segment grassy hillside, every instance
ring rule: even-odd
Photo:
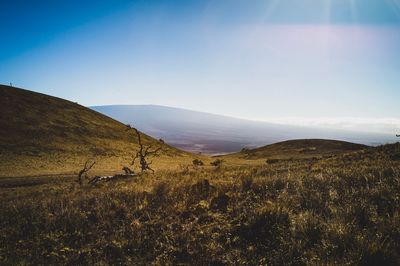
[[[26,90],[0,85],[0,176],[19,176],[75,173],[88,158],[96,161],[94,172],[102,173],[120,171],[123,165],[127,165],[133,152],[137,149],[137,140],[133,131],[127,132],[125,125],[101,114],[73,102],[50,96]],[[167,145],[164,145],[162,156],[154,161],[154,168],[170,168],[174,158],[178,158],[183,163],[191,161],[191,156]],[[144,135],[143,139],[146,144],[155,147],[162,145],[159,141]]]
[[[80,187],[70,178],[33,178],[0,180],[0,264],[9,265],[40,264],[47,265],[205,265],[400,265],[400,143],[351,153],[316,159],[288,160],[269,165],[235,166],[223,165],[217,168],[201,167],[171,171],[160,171],[153,175],[142,175],[134,179],[104,183],[94,187],[87,185]]]
[[[301,139],[297,140],[291,140],[277,143],[250,150],[242,150],[242,152],[228,155],[227,158],[237,158],[254,160],[259,159],[291,159],[312,158],[316,158],[325,156],[329,156],[363,150],[369,148],[368,146],[364,145],[335,140],[313,139]]]
[[[73,176],[64,175],[57,178],[42,175],[77,172],[88,158],[95,159],[97,163],[91,174],[117,171],[129,161],[131,152],[137,149],[136,136],[128,132],[123,124],[79,105],[60,99],[19,89],[2,86],[0,90],[0,235],[0,265],[292,265],[400,265],[400,143],[373,148],[345,142],[326,140],[297,140],[283,142],[222,157],[223,164],[215,167],[209,165],[211,158],[201,157],[205,165],[189,166],[194,156],[165,145],[163,154],[155,160],[156,174],[144,173],[131,178],[80,186]],[[161,143],[145,135],[145,143],[158,147]],[[273,163],[265,163],[269,158]]]

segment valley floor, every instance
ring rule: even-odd
[[[245,160],[240,164],[223,163],[220,167],[183,167],[179,170],[160,171],[153,174],[144,174],[128,180],[101,183],[94,187],[89,185],[79,186],[72,177],[46,177],[10,179],[0,179],[0,265],[32,264],[107,265],[111,264],[132,265],[166,264],[215,265],[355,265],[400,265],[400,144],[393,144],[358,152],[321,159],[278,160],[269,164],[252,162],[247,165]]]

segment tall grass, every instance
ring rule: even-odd
[[[23,187],[18,184],[1,189],[0,218],[0,260],[3,265],[24,264],[34,264],[107,265],[111,264],[132,265],[164,264],[229,265],[324,265],[400,265],[400,162],[395,158],[400,152],[400,144],[385,146],[374,150],[329,158],[310,163],[306,160],[283,161],[272,165],[248,166],[235,166],[223,165],[217,168],[205,167],[159,172],[154,175],[145,174],[133,180],[104,183],[96,187],[86,186],[80,187],[69,179],[62,182],[52,182]]]

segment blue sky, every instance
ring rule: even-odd
[[[0,2],[0,83],[7,84],[11,82],[17,86],[79,102],[84,105],[123,104],[156,104],[179,107],[257,120],[271,120],[286,123],[315,123],[339,126],[345,121],[357,127],[356,120],[383,126],[379,130],[390,131],[400,129],[400,0],[283,0],[243,1],[231,0],[209,1],[132,1],[92,0],[84,1],[40,0],[36,1],[6,0]]]

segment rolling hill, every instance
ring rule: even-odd
[[[321,139],[301,139],[297,140],[291,140],[277,143],[250,150],[245,149],[238,153],[227,155],[227,157],[236,157],[246,159],[286,159],[295,158],[293,159],[319,157],[335,155],[358,151],[368,149],[369,146],[342,141]]]
[[[251,149],[278,142],[293,139],[313,139],[317,138],[330,139],[335,139],[352,142],[361,143],[374,146],[387,143],[396,142],[396,137],[392,135],[364,132],[354,132],[350,131],[285,125],[263,122],[252,121],[207,113],[177,108],[153,105],[112,105],[108,106],[95,106],[90,108],[125,123],[129,123],[134,125],[143,132],[155,138],[162,138],[168,143],[180,149],[193,152],[200,152],[208,154],[221,154],[237,152],[246,147]]]
[[[22,89],[0,85],[0,176],[16,176],[37,175],[68,174],[77,172],[88,159],[97,161],[93,172],[113,172],[121,170],[122,166],[128,164],[132,154],[138,148],[136,135],[132,131],[127,131],[125,125],[115,120],[97,112],[72,102],[54,97]],[[164,144],[144,134],[142,138],[145,144],[155,147],[163,146],[162,156],[154,162],[156,168],[162,168],[171,166],[172,158],[179,157],[181,162],[190,159],[191,155]]]

